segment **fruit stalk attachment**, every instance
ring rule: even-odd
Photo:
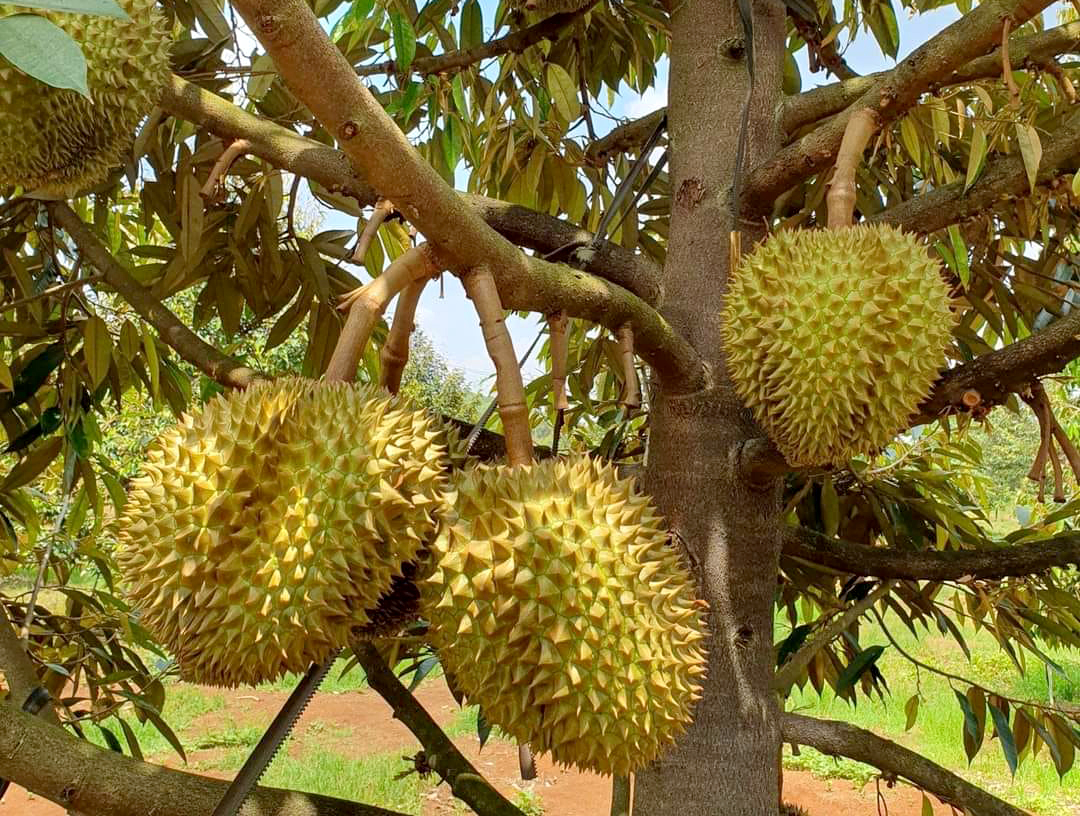
[[[393,394],[398,394],[404,369],[409,359],[410,338],[415,327],[415,314],[418,302],[429,279],[425,278],[408,284],[398,297],[392,323],[380,353],[381,370],[379,383]]]

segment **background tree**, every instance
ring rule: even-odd
[[[862,760],[977,815],[1020,811],[900,746],[847,724],[782,712],[791,686],[829,687],[848,699],[886,691],[879,646],[859,643],[859,618],[947,632],[963,647],[965,622],[987,628],[1013,662],[1050,661],[1045,643],[1080,648],[1080,611],[1074,571],[1080,552],[1064,471],[1080,461],[1040,379],[1061,373],[1080,352],[1080,313],[1067,308],[1074,288],[1080,134],[1072,64],[1058,60],[1080,44],[1080,26],[1038,0],[956,3],[960,16],[883,73],[855,77],[839,44],[870,35],[889,57],[899,54],[897,14],[925,10],[882,1],[815,7],[756,0],[746,21],[735,2],[601,3],[552,15],[504,5],[320,0],[239,0],[226,10],[212,2],[165,3],[175,35],[171,78],[157,111],[141,126],[127,165],[87,195],[48,204],[10,189],[0,205],[0,270],[4,283],[0,412],[9,443],[0,500],[5,569],[29,568],[68,597],[65,613],[34,610],[34,592],[2,603],[0,663],[12,694],[0,721],[0,775],[88,814],[207,814],[223,783],[123,759],[16,710],[28,690],[41,681],[59,702],[53,714],[76,730],[107,727],[118,751],[140,756],[124,718],[147,719],[171,736],[160,712],[165,692],[153,645],[115,592],[106,523],[121,503],[133,450],[110,445],[104,429],[147,403],[178,412],[215,390],[247,385],[257,370],[322,375],[342,334],[339,298],[410,249],[414,226],[453,275],[492,275],[503,308],[570,318],[565,440],[637,466],[695,570],[711,610],[710,671],[693,727],[675,749],[636,778],[635,806],[644,814],[772,814],[780,794],[780,740]],[[871,134],[855,175],[858,218],[919,233],[944,261],[958,306],[949,367],[892,448],[833,472],[793,471],[737,401],[725,371],[719,325],[733,232],[747,249],[769,229],[823,226],[827,186],[848,121],[870,109]],[[1005,764],[1048,760],[1064,775],[1080,745],[1076,712],[1011,698],[948,674],[965,716],[964,747],[973,756],[994,734]],[[979,434],[968,427],[1003,403],[1032,406],[1041,429],[1032,471],[1047,502],[1004,537],[978,503]],[[497,812],[469,791],[470,774],[370,654],[367,674],[432,753],[452,758],[435,769],[480,812]],[[654,87],[661,58],[669,59],[668,110],[599,135],[611,94]],[[320,205],[368,222],[367,208],[396,211],[358,251],[356,231],[305,229],[299,203],[305,187]],[[322,797],[261,790],[262,813],[356,814],[375,810]],[[626,420],[635,366],[626,366],[629,337],[647,375],[644,418]],[[527,389],[532,424],[554,424],[546,374]],[[805,92],[794,55],[806,48],[812,66],[838,77]],[[642,152],[648,166],[612,213],[613,191]],[[68,583],[74,565],[97,572],[103,584],[89,592]],[[360,362],[369,377],[381,364],[374,348]],[[658,164],[656,132],[665,140],[670,169]],[[470,411],[472,401],[452,396],[445,409]],[[777,609],[791,628],[774,644]],[[431,380],[405,380],[424,394]]]

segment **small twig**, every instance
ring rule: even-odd
[[[295,213],[298,197],[299,188],[302,177],[298,174],[294,174],[290,188],[289,201],[287,208],[286,220],[288,235],[291,239],[296,239],[295,217]]]
[[[564,312],[560,310],[547,316],[550,341],[551,369],[553,404],[556,411],[563,411],[569,408],[566,391],[568,348],[567,331],[569,320]]]
[[[222,153],[214,164],[206,181],[200,191],[200,196],[207,201],[215,198],[222,186],[224,177],[234,162],[241,156],[249,152],[252,146],[249,140],[242,138],[233,141]]]
[[[362,264],[370,246],[382,224],[394,211],[394,206],[388,199],[380,199],[375,205],[371,216],[366,223],[360,235],[355,249],[352,255],[352,260],[357,263]]]
[[[1049,445],[1050,460],[1054,477],[1054,491],[1053,500],[1057,503],[1064,503],[1066,500],[1064,489],[1063,471],[1059,453],[1054,444],[1052,432]]]
[[[641,391],[634,358],[634,338],[631,324],[627,322],[618,328],[617,337],[620,356],[622,364],[624,384],[622,397],[620,401],[625,410],[627,418],[633,415],[641,406]]]
[[[348,316],[340,334],[325,375],[328,381],[352,381],[355,377],[358,363],[376,322],[385,310],[391,299],[411,283],[433,277],[441,271],[439,263],[435,260],[433,251],[427,243],[408,250],[389,265],[384,272],[370,282],[348,294],[339,308],[348,308]]]
[[[787,691],[794,683],[803,669],[808,666],[816,654],[824,648],[872,607],[880,599],[890,592],[895,585],[895,581],[885,581],[861,600],[853,604],[820,630],[812,640],[806,643],[775,672],[773,687],[781,694],[786,695]]]
[[[1059,63],[1053,58],[1042,64],[1043,69],[1052,76],[1059,85],[1070,103],[1076,103],[1077,99],[1077,93],[1075,87]]]
[[[425,279],[408,284],[398,297],[393,319],[389,332],[380,352],[381,369],[380,374],[380,384],[394,394],[398,393],[403,373],[409,358],[410,339],[415,327],[415,314],[418,302],[429,279]]]
[[[827,196],[828,226],[832,230],[852,225],[856,196],[856,170],[862,160],[863,154],[870,139],[877,130],[879,125],[877,115],[869,108],[861,108],[852,115],[846,127],[837,156],[833,175]]]
[[[1040,442],[1036,457],[1028,474],[1028,478],[1038,484],[1038,499],[1041,504],[1045,499],[1045,492],[1046,466],[1050,457],[1050,451],[1054,420],[1050,404],[1042,384],[1037,381],[1030,389],[1030,395],[1021,394],[1023,400],[1029,404],[1036,416],[1040,429]]]
[[[504,312],[493,275],[489,269],[481,266],[470,269],[461,276],[466,293],[473,303],[478,315],[486,347],[495,367],[498,409],[504,430],[508,462],[512,466],[530,464],[533,458],[533,448],[525,393],[521,370],[515,355],[512,340],[504,322]]]
[[[94,273],[88,276],[51,287],[33,295],[21,298],[0,306],[0,312],[4,312],[22,305],[75,289],[84,286],[102,279],[102,275]]]

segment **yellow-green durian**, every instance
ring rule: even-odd
[[[687,728],[705,669],[703,604],[695,600],[693,585],[652,503],[610,466],[582,457],[550,461],[526,467],[476,467],[463,472],[457,484],[452,521],[434,543],[434,571],[421,585],[422,607],[442,663],[471,702],[479,703],[487,720],[538,752],[549,752],[556,762],[604,774],[626,774],[652,761]]]
[[[953,324],[947,287],[939,263],[916,238],[892,227],[862,225],[838,230],[799,230],[774,233],[743,258],[731,281],[726,300],[722,333],[727,367],[737,392],[792,466],[842,465],[853,456],[874,453],[889,443],[905,426],[943,367]]]
[[[104,180],[111,169],[125,162],[139,123],[157,105],[169,76],[169,53],[171,37],[166,19],[153,0],[117,0],[129,19],[49,11],[0,4],[0,17],[15,13],[42,14],[69,34],[82,48],[87,64],[87,83],[90,99],[72,90],[55,88],[24,74],[0,55],[0,189],[11,184],[67,198]]]
[[[446,454],[427,415],[372,387],[284,379],[215,398],[198,415],[188,416],[160,439],[132,488],[118,527],[118,559],[142,623],[176,655],[184,678],[215,685],[232,686],[270,681],[289,671],[301,671],[347,644],[353,629],[367,625],[381,598],[433,540],[444,515]]]

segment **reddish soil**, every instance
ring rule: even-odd
[[[495,739],[480,752],[475,736],[458,737],[457,744],[480,771],[509,797],[519,789],[530,790],[540,797],[549,816],[606,816],[609,808],[610,780],[556,767],[545,757],[538,757],[538,779],[525,783],[519,779],[516,747]],[[334,749],[348,755],[394,751],[411,754],[417,745],[405,726],[391,717],[389,708],[381,698],[372,693],[318,694],[297,726],[292,752],[303,751],[306,730],[316,721],[349,732],[348,736],[333,741]],[[893,816],[921,816],[921,794],[906,786],[881,790],[885,806],[879,811],[873,785],[860,790],[845,780],[820,780],[807,773],[790,771],[784,773],[785,800],[802,805],[811,816],[875,816],[886,812]],[[233,723],[238,726],[266,725],[284,702],[285,693],[254,694],[250,691],[231,692],[226,708],[198,719],[186,733],[205,733]],[[13,786],[0,804],[0,816],[64,816],[63,809]],[[460,710],[443,683],[438,680],[427,683],[416,693],[419,700],[439,723],[445,726],[454,720]],[[453,812],[449,793],[445,785],[435,788],[424,808],[425,816],[445,816]],[[189,758],[193,765],[209,764],[223,753],[221,748],[193,752]],[[937,816],[946,816],[951,810],[935,803]],[[165,764],[176,766],[180,761],[170,757]],[[323,745],[329,740],[324,732],[320,737]]]

